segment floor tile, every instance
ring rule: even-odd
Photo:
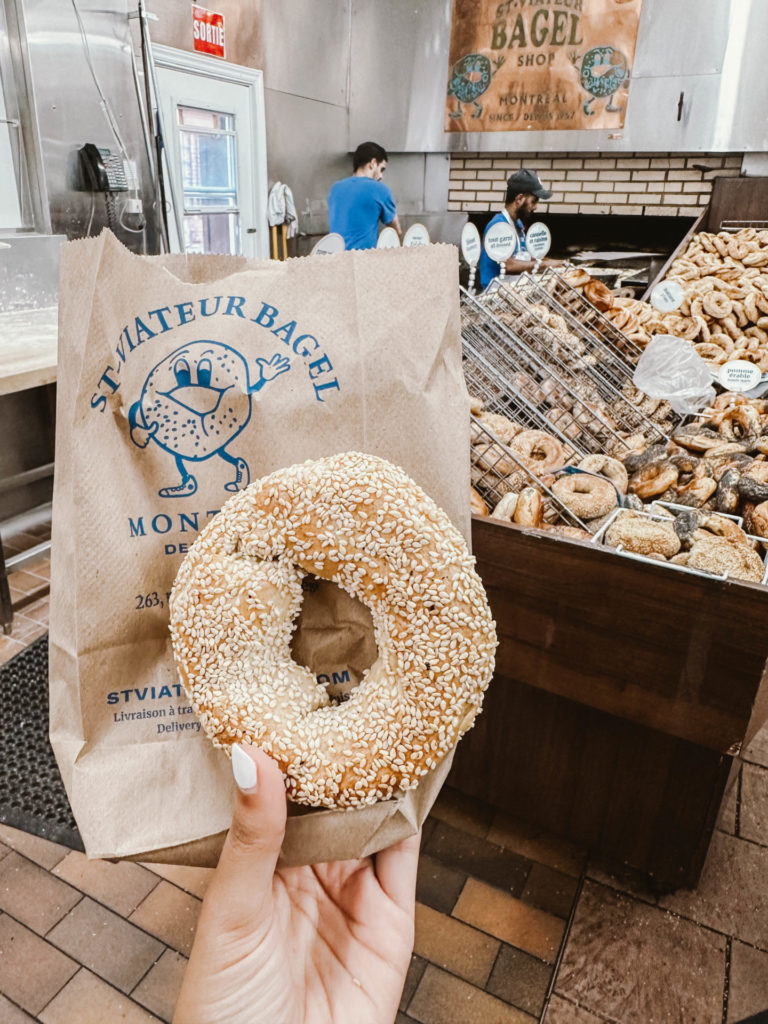
[[[131,998],[145,1007],[163,1021],[170,1021],[182,983],[188,960],[175,951],[167,949],[138,985],[131,993]]]
[[[0,1020],[5,1024],[35,1024],[35,1019],[13,1004],[0,993]]]
[[[5,857],[11,853],[11,848],[4,844],[0,843],[0,861]]]
[[[411,962],[407,972],[399,1007],[400,1011],[404,1011],[413,996],[427,966],[427,961],[420,957],[414,954],[411,958]]]
[[[542,1024],[605,1024],[605,1018],[598,1016],[563,999],[556,995],[552,995],[545,1014],[542,1020]]]
[[[467,878],[466,873],[450,868],[427,854],[421,854],[418,867],[416,894],[419,901],[445,914],[450,914],[458,898]]]
[[[453,912],[453,916],[512,945],[548,962],[554,962],[566,925],[563,920],[529,905],[517,899],[471,878],[467,882]]]
[[[12,573],[8,577],[9,589],[24,594],[32,592],[41,586],[41,581],[39,576],[26,570],[21,569]]]
[[[732,835],[736,835],[736,827],[737,809],[740,787],[740,779],[741,763],[737,761],[739,770],[729,784],[724,795],[716,823],[717,828]]]
[[[536,1018],[516,1008],[509,1005],[430,964],[426,969],[417,990],[406,1011],[409,1016],[421,1024],[535,1024]]]
[[[713,836],[700,881],[695,891],[682,890],[660,897],[659,904],[675,911],[686,917],[763,949],[768,949],[768,848],[716,831]]]
[[[559,837],[536,826],[502,812],[498,812],[486,838],[490,841],[539,863],[545,864],[552,868],[574,876],[579,876],[585,862],[586,854],[584,849],[571,841]]]
[[[13,637],[13,635],[0,634],[0,665],[9,661],[17,654],[25,649],[26,644]]]
[[[425,852],[450,867],[472,875],[490,884],[516,895],[521,894],[531,866],[530,861],[481,838],[469,835],[439,821],[425,848]]]
[[[553,972],[553,966],[505,944],[501,949],[486,987],[487,991],[509,1003],[538,1017],[541,1012],[546,994]]]
[[[742,758],[747,761],[755,762],[764,766],[768,767],[768,724],[766,724],[755,736],[750,744],[742,753]]]
[[[163,880],[147,897],[139,907],[129,918],[132,922],[160,939],[172,948],[186,955],[190,954],[202,902]]]
[[[486,984],[500,948],[499,941],[457,920],[447,917],[428,907],[417,903],[414,951],[425,959],[482,988]]]
[[[17,853],[13,852],[0,861],[0,908],[40,935],[45,935],[82,897],[80,892],[58,879],[36,864]]]
[[[765,846],[768,846],[768,768],[751,764],[744,764],[742,768],[741,791],[739,822],[739,834],[742,838],[752,840]]]
[[[72,850],[54,869],[54,874],[122,916],[128,916],[159,882],[158,877],[137,864],[125,861],[113,863],[105,860],[89,860],[84,854]]]
[[[441,791],[430,812],[432,816],[464,832],[482,838],[486,837],[493,820],[495,812],[493,807],[466,795],[450,787],[444,787]]]
[[[0,914],[0,991],[13,1002],[35,1017],[77,970],[79,965],[24,926],[5,914]]]
[[[579,880],[542,864],[533,864],[521,897],[523,901],[554,915],[564,918],[569,916],[575,899]]]
[[[82,967],[78,972],[38,1016],[41,1024],[107,1024],[118,1024],[151,1024],[159,1019]]]
[[[87,897],[82,900],[47,936],[51,942],[112,985],[127,993],[134,987],[163,952],[163,944]]]
[[[28,645],[34,640],[46,633],[48,628],[45,624],[28,617],[22,612],[15,612],[13,622],[12,629],[14,638]]]
[[[600,1016],[630,1024],[679,1024],[721,1024],[725,974],[725,938],[693,923],[592,882],[585,882],[556,981],[555,992]]]
[[[768,1011],[768,953],[757,950],[734,939],[732,943],[731,954],[727,1020],[729,1024],[763,1011]]]
[[[173,884],[202,899],[206,892],[214,873],[214,869],[176,865],[151,864],[147,863],[145,867]]]
[[[47,594],[23,606],[22,614],[28,619],[31,619],[48,627],[50,609],[50,598]]]
[[[43,867],[50,870],[63,859],[70,851],[64,846],[30,834],[0,823],[0,841],[14,850]]]

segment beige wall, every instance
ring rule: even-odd
[[[621,156],[564,153],[528,154],[467,154],[451,157],[448,203],[448,210],[481,212],[498,210],[503,203],[507,176],[522,165],[535,171],[554,195],[548,203],[540,203],[538,209],[555,213],[571,213],[684,216],[694,215],[708,205],[713,179],[716,175],[739,176],[742,160],[742,154],[628,154]],[[707,172],[694,168],[694,164],[705,165],[713,171]]]

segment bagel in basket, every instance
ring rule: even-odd
[[[485,593],[464,540],[445,513],[399,468],[375,456],[350,452],[278,470],[230,498],[202,532],[179,567],[170,602],[172,644],[179,675],[201,723],[214,744],[228,750],[234,742],[255,743],[278,762],[290,800],[316,807],[356,806],[389,798],[411,788],[446,755],[473,722],[493,672],[497,636]],[[311,671],[292,660],[290,642],[302,600],[302,581],[307,574],[333,581],[370,608],[379,656],[344,703],[334,705]]]

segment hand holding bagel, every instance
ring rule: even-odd
[[[416,872],[420,836],[413,836],[370,858],[287,869],[276,867],[286,821],[286,803],[282,777],[276,764],[256,747],[234,747],[232,761],[239,790],[232,825],[204,902],[194,943],[173,1019],[174,1024],[338,1024],[343,1021],[364,1021],[368,1024],[393,1024],[413,946]]]

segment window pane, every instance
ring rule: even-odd
[[[182,168],[182,185],[185,193],[188,189],[222,191],[235,191],[237,187],[236,178],[235,145],[235,137],[231,135],[217,134],[196,134],[183,129],[180,133],[180,141]]]
[[[234,131],[234,115],[179,105],[177,109],[177,123],[182,126],[214,130]]]
[[[239,217],[235,214],[194,214],[184,216],[184,250],[189,253],[211,253],[236,254],[240,251],[239,244]]]
[[[235,193],[193,193],[185,192],[184,201],[185,207],[185,211],[204,210],[232,210],[237,208],[237,197]]]

